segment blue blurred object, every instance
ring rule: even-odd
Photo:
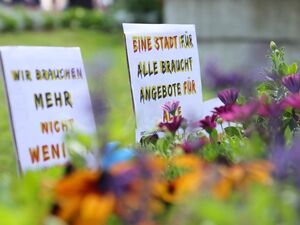
[[[114,164],[131,160],[135,155],[135,154],[134,150],[127,148],[119,148],[119,142],[111,142],[107,144],[106,144],[104,148],[104,153],[102,157],[102,168],[105,170],[109,170]]]

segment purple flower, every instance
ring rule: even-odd
[[[284,181],[292,182],[300,188],[300,162],[299,164],[300,158],[300,147],[299,149],[300,139],[298,138],[296,139],[295,139],[293,144],[291,148],[289,149],[284,148],[286,147],[280,146],[275,146],[273,150],[272,148],[272,153],[271,160],[274,165],[275,169],[274,172],[274,176],[278,179]]]
[[[175,101],[170,101],[165,103],[165,104],[161,106],[162,109],[168,112],[172,115],[175,115],[177,108],[178,110],[179,105],[179,101],[173,100]]]
[[[256,77],[252,75],[250,76],[247,74],[236,72],[235,71],[231,72],[225,72],[220,69],[214,61],[209,61],[206,66],[205,73],[205,77],[206,79],[204,81],[206,85],[214,89],[218,89],[229,88],[234,87],[243,90],[244,94],[248,95],[252,93],[254,89],[255,82],[261,77],[258,76]]]
[[[238,97],[239,93],[240,92],[236,89],[225,89],[225,90],[218,92],[218,96],[221,101],[226,105],[230,105],[235,103]]]
[[[239,85],[243,85],[246,77],[247,78],[249,77],[242,74],[234,72],[228,73],[221,71],[216,62],[210,61],[206,64],[205,73],[207,79],[204,80],[204,82],[207,82],[210,87],[215,88],[235,87]]]
[[[184,120],[182,116],[174,116],[172,121],[170,122],[168,122],[164,123],[162,121],[159,125],[159,128],[166,130],[174,134],[178,130],[181,125],[181,124]]]
[[[286,76],[282,78],[282,82],[283,84],[290,92],[294,93],[298,93],[300,89],[300,74],[295,74],[287,76]]]
[[[252,101],[254,102],[250,102],[244,105],[233,105],[230,111],[228,112],[221,113],[219,116],[223,119],[227,121],[238,121],[240,122],[248,120],[255,112],[257,108],[258,105],[257,102]]]
[[[300,94],[293,94],[286,97],[286,98],[282,100],[282,105],[284,108],[289,107],[291,107],[295,109],[300,109]]]
[[[112,191],[115,195],[120,196],[126,193],[131,182],[139,175],[139,171],[135,168],[131,168],[123,171],[119,174],[115,175],[108,171],[103,171],[103,172],[100,177],[98,182],[98,186],[97,186],[99,191],[104,193]]]
[[[209,132],[216,127],[216,125],[215,118],[216,120],[216,115],[211,115],[213,116],[207,116],[203,119],[197,122],[197,125],[202,128],[208,132]]]

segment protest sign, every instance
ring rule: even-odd
[[[192,118],[201,116],[202,92],[199,57],[198,55],[197,38],[194,25],[173,25],[123,24],[126,42],[127,56],[133,103],[136,119],[136,139],[139,140],[144,131],[148,131],[153,128],[161,121],[167,122],[171,121],[173,117],[167,112],[162,110],[161,106],[170,101],[179,101],[180,106],[177,115],[192,119]]]
[[[68,155],[67,148],[64,138],[65,134],[75,129],[86,134],[94,134],[96,130],[85,72],[79,48],[47,47],[23,47],[0,47],[2,71],[4,78],[9,107],[11,123],[12,127],[18,161],[18,165],[21,172],[28,170],[42,168],[64,163],[68,161]]]

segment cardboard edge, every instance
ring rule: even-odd
[[[135,128],[137,134],[137,121],[136,114],[135,103],[133,95],[133,88],[131,80],[131,75],[129,61],[128,53],[127,44],[126,34],[124,33],[123,32],[125,43],[125,51],[126,55],[127,67],[129,77],[129,81],[131,94],[132,104],[132,108],[134,113],[135,123]],[[136,142],[139,142],[139,139],[138,141],[136,136]]]

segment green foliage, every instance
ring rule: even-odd
[[[229,126],[231,127],[227,127],[223,130],[225,130],[225,134],[229,137],[235,137],[233,136],[240,137],[241,137],[241,128],[237,127]]]
[[[202,151],[202,157],[206,160],[210,162],[217,160],[218,157],[222,157],[223,153],[224,154],[222,146],[221,146],[217,144],[207,144]]]
[[[240,192],[241,193],[235,192],[230,198],[225,201],[216,199],[211,196],[203,195],[196,197],[189,198],[185,203],[175,208],[169,216],[169,222],[166,224],[179,225],[191,225],[198,224],[205,225],[209,224],[220,225],[230,225],[234,224],[247,225],[257,224],[258,225],[277,225],[281,224],[292,225],[297,224],[297,208],[296,203],[299,199],[297,191],[288,187],[283,187],[280,189],[271,189],[267,186],[256,185],[251,187],[247,194]],[[175,216],[178,214],[182,216]]]
[[[116,217],[118,216],[113,215],[111,217],[110,215],[109,221],[108,219],[107,225],[124,225],[124,223],[119,219],[121,218]]]
[[[258,93],[258,96],[261,96],[266,95],[271,97],[276,101],[278,101],[282,99],[286,94],[286,90],[281,83],[281,81],[282,77],[293,74],[297,73],[298,69],[298,65],[295,63],[288,65],[285,61],[285,49],[283,48],[278,48],[275,42],[271,42],[270,46],[271,52],[269,56],[269,59],[270,57],[272,63],[272,67],[270,69],[266,70],[267,75],[269,79],[259,85],[258,85],[257,89]]]
[[[62,168],[52,168],[52,169],[36,172],[29,172],[24,175],[21,179],[13,179],[13,177],[6,175],[1,175],[0,178],[1,179],[0,186],[0,209],[1,223],[8,225],[18,225],[22,224],[27,225],[37,225],[41,223],[45,218],[51,206],[52,193],[51,189],[53,184],[55,180],[61,177],[62,172]]]
[[[180,167],[173,165],[171,162],[168,167],[164,173],[164,176],[166,180],[171,181],[172,181],[178,177],[183,175],[187,173],[188,172],[190,172],[185,168]]]
[[[265,152],[266,148],[266,145],[256,132],[252,136],[247,138],[242,135],[240,129],[242,128],[234,127],[227,127],[225,132],[226,134],[219,143],[208,144],[204,146],[202,150],[200,151],[203,158],[206,160],[211,162],[220,159],[224,160],[229,163],[237,163],[251,160],[259,158],[263,158],[266,154]]]
[[[45,14],[43,20],[44,18],[44,25],[45,29],[50,30],[48,29],[52,29],[58,26],[57,22],[55,18],[49,14]]]

